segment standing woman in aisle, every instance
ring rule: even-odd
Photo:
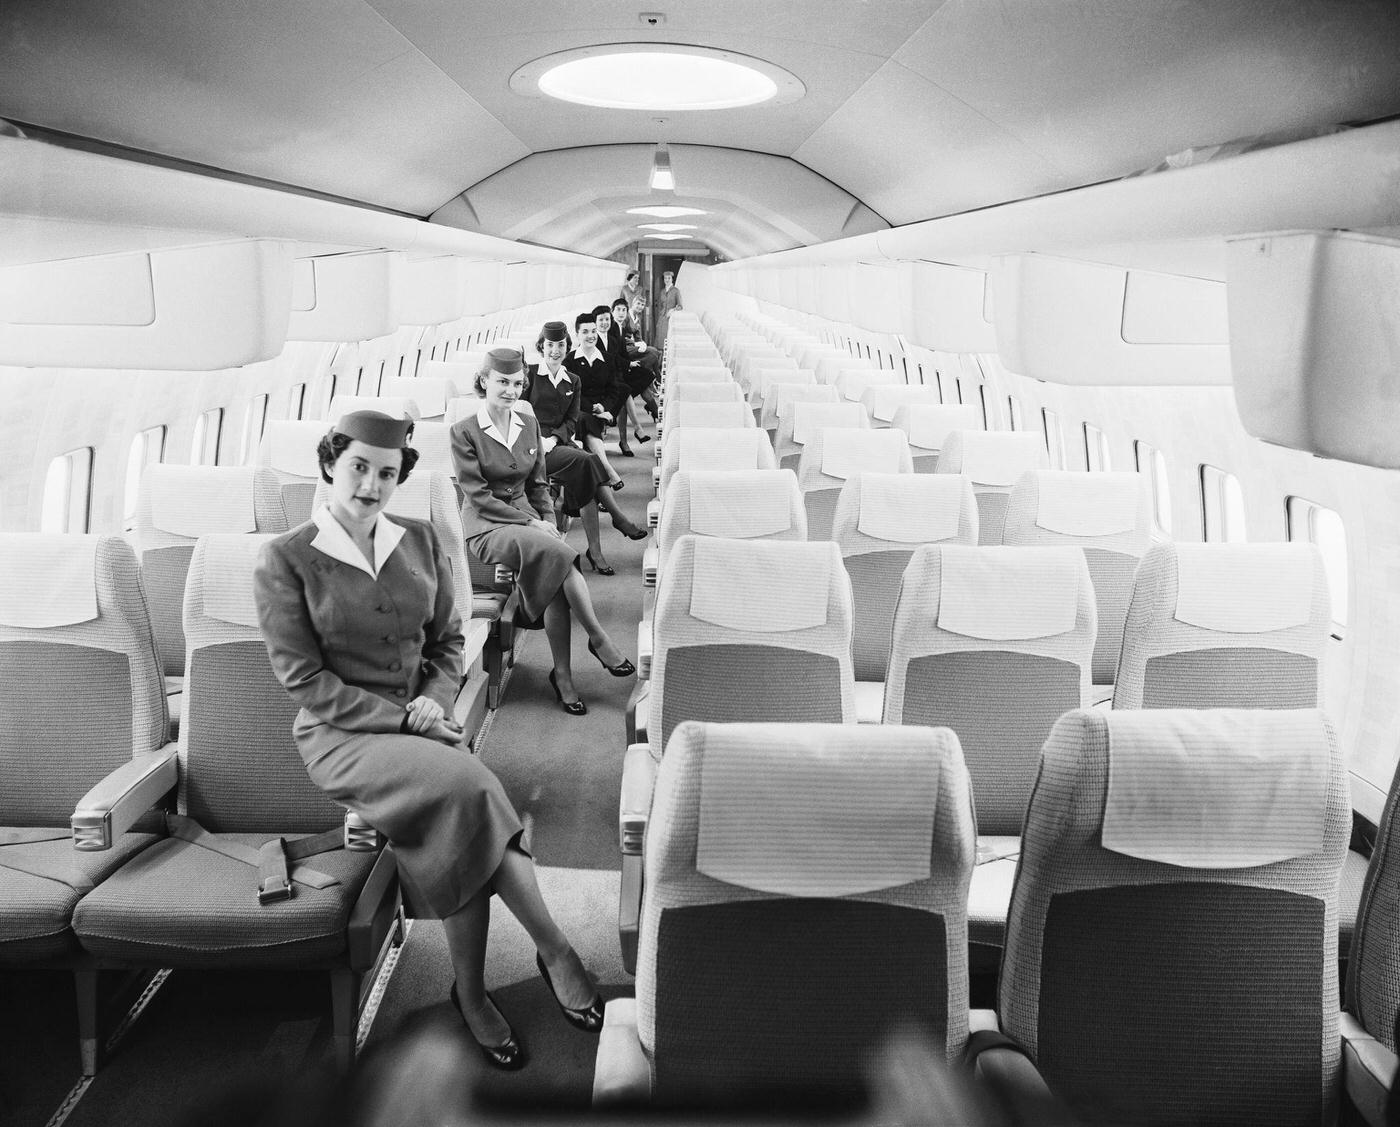
[[[546,454],[545,465],[550,480],[562,487],[562,504],[565,514],[581,517],[588,546],[585,557],[594,571],[606,576],[615,574],[602,552],[599,531],[599,506],[608,510],[615,528],[631,540],[645,539],[647,532],[634,524],[619,510],[609,478],[616,476],[602,459],[579,448],[574,442],[580,409],[579,379],[561,365],[570,343],[565,323],[554,321],[545,324],[535,345],[544,363],[526,368],[526,398],[534,410]]]
[[[635,666],[621,654],[599,622],[586,584],[577,567],[578,553],[563,540],[555,525],[539,425],[534,416],[515,410],[523,395],[525,376],[521,354],[516,349],[492,349],[474,382],[483,401],[478,412],[452,425],[450,436],[456,475],[464,497],[462,520],[465,543],[481,560],[508,568],[516,574],[516,624],[528,629],[544,626],[554,664],[548,679],[562,708],[571,715],[584,715],[588,709],[573,687],[571,665],[571,621],[575,617],[588,635],[588,649],[615,678],[635,674]]]
[[[669,317],[671,313],[683,309],[680,291],[676,288],[674,273],[666,270],[663,274],[663,289],[659,298],[656,313],[656,328],[655,347],[664,355],[669,327]]]
[[[570,1024],[594,1033],[602,1026],[602,1003],[586,970],[542,900],[520,821],[496,776],[461,745],[465,735],[451,715],[463,670],[463,637],[448,560],[430,523],[383,515],[385,506],[416,463],[417,452],[406,445],[413,422],[370,411],[348,413],[322,438],[317,450],[321,475],[331,486],[329,503],[305,523],[265,545],[254,575],[254,589],[259,621],[273,670],[300,709],[292,731],[309,776],[330,798],[364,817],[392,843],[400,873],[419,915],[441,918],[455,974],[449,998],[489,1063],[504,1070],[523,1067],[525,1054],[485,987],[483,978],[491,895],[497,893],[537,945],[537,963]]]

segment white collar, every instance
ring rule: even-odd
[[[483,402],[477,413],[476,418],[484,434],[501,444],[509,450],[522,431],[522,426],[516,408],[513,406],[510,412],[508,431],[503,437],[491,418],[487,405]]]
[[[553,386],[557,389],[571,378],[571,373],[561,365],[556,374],[551,374],[546,365],[542,363],[540,369],[545,378],[549,379]]]
[[[405,528],[386,519],[382,512],[377,515],[372,538],[375,558],[372,566],[337,519],[331,513],[326,505],[313,512],[312,519],[319,529],[310,546],[326,555],[361,570],[377,579],[380,571],[405,534]]]
[[[575,348],[572,354],[574,357],[583,359],[587,362],[592,363],[594,359],[602,359],[603,355],[602,350],[598,348],[595,343],[594,357],[590,357],[585,353],[582,347]]]

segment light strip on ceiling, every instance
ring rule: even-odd
[[[627,214],[648,216],[660,219],[672,219],[684,216],[705,215],[710,213],[703,209],[681,206],[666,206],[640,206],[627,209]]]
[[[646,223],[638,225],[639,229],[660,232],[670,232],[689,231],[698,229],[695,224],[675,223]]]
[[[664,143],[657,145],[654,153],[650,178],[650,187],[654,190],[675,191],[675,183],[670,161],[669,152]]]

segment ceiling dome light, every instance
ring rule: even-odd
[[[673,223],[647,223],[638,225],[639,229],[660,232],[670,232],[689,231],[697,229],[697,225],[693,224]]]
[[[649,216],[661,219],[671,219],[684,216],[705,215],[710,213],[702,209],[679,206],[640,206],[627,209],[627,214]]]
[[[598,45],[562,52],[529,62],[513,73],[509,82],[514,92],[534,96],[542,95],[586,106],[647,111],[692,111],[726,109],[772,102],[782,104],[804,96],[806,88],[795,76],[771,63],[740,54],[689,45],[626,43]]]
[[[681,234],[650,234],[644,237],[644,241],[649,240],[664,240],[668,241],[677,240],[685,240],[692,239],[692,236]]]

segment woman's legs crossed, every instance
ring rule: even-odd
[[[579,572],[571,571],[563,583],[561,590],[573,615],[585,631],[601,659],[609,666],[620,664],[625,658],[601,625],[591,601],[591,597],[586,583]]]

